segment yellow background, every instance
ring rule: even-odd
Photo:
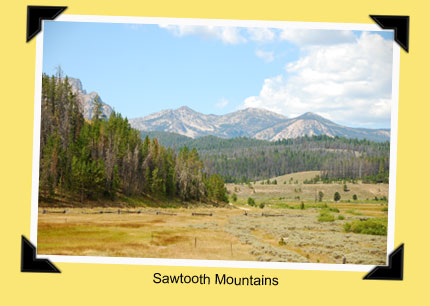
[[[428,260],[429,242],[430,189],[428,179],[430,171],[429,162],[430,103],[428,92],[429,52],[428,9],[423,1],[304,1],[235,1],[229,0],[207,1],[141,1],[35,1],[9,1],[2,5],[1,23],[0,124],[0,189],[1,215],[0,230],[1,236],[0,305],[18,305],[26,303],[49,305],[77,305],[81,304],[104,305],[184,304],[225,305],[247,305],[272,303],[289,305],[346,305],[428,303],[428,280],[424,276],[430,273]],[[395,247],[405,242],[405,260],[404,281],[363,281],[364,272],[309,271],[146,266],[58,263],[61,274],[20,273],[21,234],[30,237],[30,217],[35,59],[35,38],[29,44],[25,42],[27,5],[46,5],[69,6],[65,14],[232,19],[372,23],[368,14],[395,15],[407,15],[411,16],[410,31],[410,54],[401,50],[398,137],[397,194],[395,226]],[[265,275],[279,278],[280,285],[274,287],[247,287],[183,285],[156,285],[152,283],[153,272],[176,274],[227,273],[232,276]]]

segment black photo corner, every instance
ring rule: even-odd
[[[36,258],[36,247],[27,239],[22,235],[21,238],[21,272],[45,273],[61,273],[61,271],[47,259],[40,259]]]
[[[377,23],[382,29],[390,29],[394,30],[394,39],[399,45],[401,47],[407,52],[409,52],[409,16],[382,15],[369,15],[371,19]]]
[[[389,262],[388,266],[377,266],[366,275],[362,280],[403,280],[404,251],[404,244],[401,244],[398,248],[393,251],[389,256]]]
[[[387,266],[377,266],[364,276],[362,280],[403,280],[404,254],[404,243],[403,243],[389,255],[389,261]],[[36,247],[27,239],[21,235],[21,272],[46,273],[61,273],[61,271],[47,259],[36,258]],[[38,34],[42,29],[42,20],[53,20],[66,10],[68,6],[27,6],[27,26],[26,41],[28,42]],[[375,21],[381,28],[394,30],[394,40],[407,52],[409,52],[409,16],[377,15],[369,15],[371,19]]]
[[[39,33],[42,29],[42,20],[53,20],[57,17],[63,12],[67,9],[67,6],[27,6],[27,25],[26,42],[28,42]]]

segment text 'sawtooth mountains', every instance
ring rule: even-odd
[[[185,106],[173,110],[166,110],[141,118],[130,119],[131,126],[142,131],[159,131],[180,134],[188,137],[195,138],[210,135],[226,138],[232,138],[241,136],[271,141],[294,138],[304,136],[321,135],[325,135],[333,137],[337,136],[349,138],[365,139],[379,142],[384,141],[389,141],[391,132],[387,129],[376,129],[354,128],[339,125],[320,116],[313,113],[307,113],[295,118],[288,118],[282,115],[266,110],[255,108],[248,108],[224,115],[206,115],[195,111]]]
[[[267,110],[255,108],[249,108],[223,115],[207,115],[197,112],[186,106],[174,110],[169,109],[140,118],[129,119],[132,128],[148,132],[170,132],[193,138],[212,135],[223,138],[246,137],[271,141],[294,138],[303,136],[322,135],[362,139],[381,142],[390,140],[390,129],[382,129],[351,128],[337,124],[313,113],[307,113],[295,118],[289,118]],[[79,98],[85,119],[92,119],[92,112],[94,108],[94,100],[98,93],[93,92],[87,93],[83,88],[80,79],[68,78],[74,92]],[[108,119],[113,109],[107,104],[102,101],[102,116]]]

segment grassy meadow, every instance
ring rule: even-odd
[[[386,233],[387,201],[373,200],[388,196],[388,184],[347,184],[348,191],[344,191],[344,184],[303,184],[303,180],[313,178],[316,172],[302,172],[276,178],[278,184],[227,184],[230,200],[228,205],[218,207],[193,205],[183,206],[155,203],[147,200],[132,204],[124,202],[117,207],[103,207],[102,203],[79,207],[69,208],[40,207],[38,222],[38,254],[49,255],[108,256],[123,257],[197,259],[296,262],[371,264],[386,264]],[[325,194],[321,201],[315,201],[315,193],[321,191]],[[332,195],[336,192],[340,193],[342,200],[335,202]],[[248,205],[248,197],[255,199],[255,205]],[[231,200],[234,192],[237,196],[237,201]],[[352,194],[357,194],[357,200],[352,200]]]

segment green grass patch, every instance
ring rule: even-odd
[[[319,216],[318,219],[319,222],[333,222],[335,219],[335,217],[329,213],[327,212],[329,211],[322,211]]]
[[[346,223],[344,226],[344,230],[347,232],[351,232],[364,234],[379,235],[387,235],[387,218],[374,218],[362,221],[360,220],[356,220],[350,223]]]
[[[362,215],[362,213],[358,212],[354,211],[356,210],[348,209],[350,210],[346,210],[345,212],[353,215]]]
[[[338,208],[334,207],[329,207],[321,209],[324,211],[334,212],[338,213],[340,212]]]

